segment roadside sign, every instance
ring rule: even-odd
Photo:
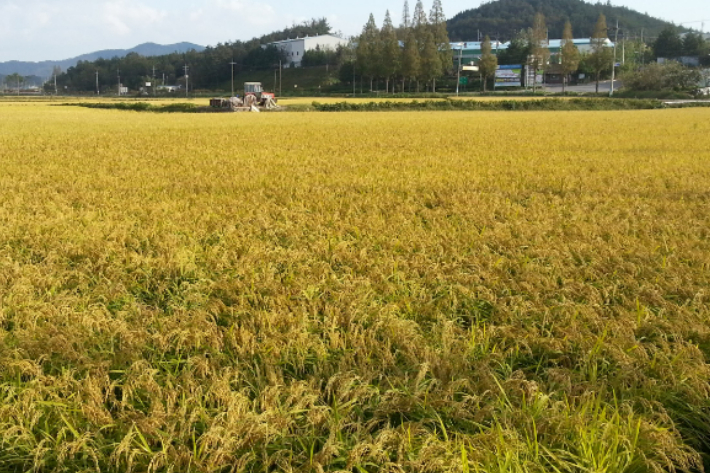
[[[468,83],[468,77],[464,76],[462,76],[459,81],[460,85],[467,85]]]

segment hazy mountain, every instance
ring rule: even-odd
[[[620,38],[625,34],[627,38],[655,38],[663,28],[672,24],[626,7],[614,6],[610,3],[590,3],[580,0],[497,0],[457,14],[447,22],[449,34],[452,41],[473,40],[489,35],[491,39],[510,40],[522,29],[532,27],[534,16],[540,10],[545,16],[550,38],[561,38],[565,20],[570,20],[575,38],[591,37],[599,13],[606,15],[608,28],[614,28],[618,19],[620,30]],[[614,33],[610,32],[612,38]]]
[[[24,76],[35,75],[45,77],[51,76],[54,66],[59,66],[64,71],[71,67],[76,65],[79,61],[93,61],[100,58],[109,59],[115,57],[123,57],[130,53],[137,53],[143,56],[159,56],[176,52],[181,53],[192,50],[203,51],[204,47],[196,44],[184,42],[168,45],[161,45],[153,43],[145,43],[130,49],[104,50],[85,54],[74,58],[56,61],[51,60],[38,62],[12,61],[4,62],[0,62],[0,75],[8,75],[14,73],[18,73]]]

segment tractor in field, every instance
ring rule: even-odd
[[[276,104],[275,94],[263,91],[261,82],[246,82],[244,85],[244,100],[245,104],[254,105],[264,108],[274,108]]]
[[[250,111],[257,112],[263,109],[271,110],[280,108],[276,103],[275,94],[264,91],[260,82],[246,82],[244,85],[244,97],[232,97],[228,99],[222,98],[210,99],[210,107],[224,111]]]

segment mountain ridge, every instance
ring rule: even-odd
[[[163,45],[151,42],[146,42],[129,49],[107,49],[84,54],[72,58],[61,60],[48,60],[35,62],[29,61],[20,61],[16,60],[12,61],[0,62],[0,75],[7,75],[15,73],[25,76],[36,76],[47,77],[51,75],[54,67],[59,66],[64,72],[70,67],[75,66],[80,61],[94,61],[98,59],[110,59],[114,57],[124,57],[129,54],[136,53],[145,56],[157,56],[174,53],[174,52],[183,53],[192,50],[203,51],[206,47],[188,42],[181,42],[167,45]]]

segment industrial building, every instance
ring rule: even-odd
[[[460,56],[461,64],[470,64],[479,60],[482,54],[482,42],[477,41],[462,42],[450,43],[450,46],[454,53],[454,60],[457,64]],[[581,53],[589,53],[592,49],[592,38],[578,38],[572,40]],[[548,48],[551,55],[555,55],[560,52],[562,45],[562,39],[552,39],[548,41]],[[497,54],[509,47],[510,42],[502,42],[491,40],[491,46],[493,54]],[[605,41],[605,46],[610,47],[614,46],[613,42],[607,38]]]
[[[340,46],[347,46],[348,40],[332,35],[320,35],[316,36],[291,39],[270,43],[261,47],[275,46],[284,52],[288,58],[289,62],[283,66],[287,67],[300,67],[305,52],[315,50],[335,50]]]

